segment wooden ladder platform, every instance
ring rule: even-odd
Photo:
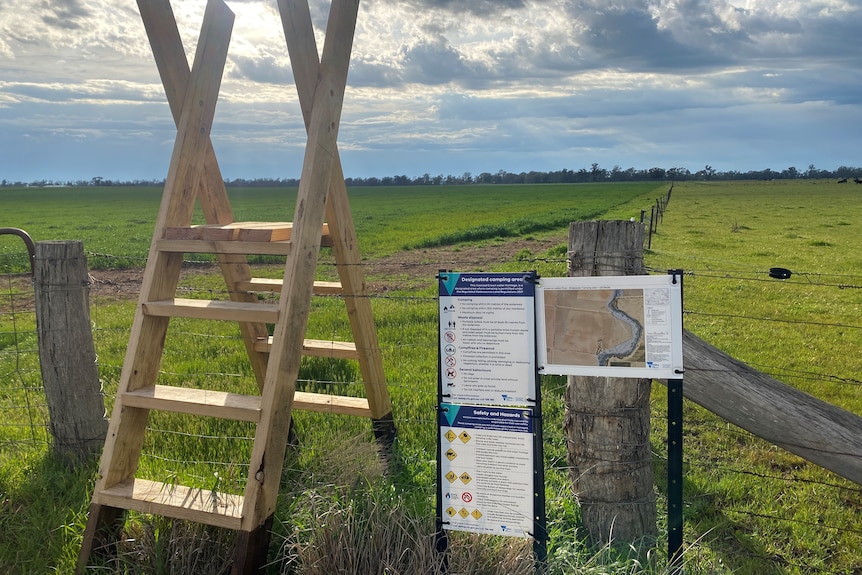
[[[166,228],[163,238],[167,240],[229,241],[252,242],[274,242],[290,240],[293,229],[293,222],[233,222],[225,224],[206,224]],[[322,237],[330,236],[328,224],[324,223],[322,229]]]
[[[86,570],[92,552],[111,548],[121,535],[124,511],[130,510],[238,530],[233,575],[251,575],[264,569],[294,409],[368,418],[375,437],[387,451],[395,437],[394,420],[345,184],[337,147],[337,137],[359,0],[332,0],[324,47],[319,53],[307,0],[279,0],[278,4],[298,92],[308,137],[292,222],[236,221],[210,138],[235,15],[223,0],[208,0],[191,71],[169,0],[137,1],[177,129],[177,133],[121,374],[79,557],[77,572]],[[244,494],[234,495],[136,477],[152,411],[247,422],[254,430]],[[159,382],[171,318],[237,322],[258,394],[245,394],[203,389],[197,380],[170,387]],[[303,355],[358,361],[365,398],[298,391],[297,384]],[[190,252],[216,255],[228,296],[223,299],[197,299],[177,297],[184,256]],[[314,294],[341,296],[355,342],[328,341],[305,338]],[[253,278],[247,255],[283,256],[283,279]],[[321,248],[331,248],[339,281],[315,281]],[[192,225],[198,206],[206,223]],[[258,292],[279,295],[261,302]]]
[[[165,252],[186,253],[235,254],[244,255],[254,254],[261,255],[286,255],[290,253],[292,244],[290,240],[293,229],[293,222],[272,223],[256,222],[230,223],[232,224],[204,225],[167,228],[164,237],[156,241],[157,250]],[[328,230],[328,224],[323,224],[320,242],[321,247],[333,247],[333,242]]]

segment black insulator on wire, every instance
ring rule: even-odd
[[[776,279],[787,279],[791,277],[792,273],[791,271],[785,268],[777,267],[773,267],[769,269],[769,277]]]

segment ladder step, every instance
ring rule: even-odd
[[[237,283],[237,290],[260,292],[280,293],[282,291],[283,279],[253,278],[251,280]],[[313,293],[320,295],[340,295],[343,291],[340,282],[336,282],[314,281]]]
[[[371,417],[371,412],[366,398],[330,395],[325,394],[295,391],[294,397],[293,408],[308,411],[332,413],[365,417]]]
[[[156,386],[122,394],[124,406],[167,411],[251,422],[258,422],[260,418],[261,400],[260,396],[250,396],[216,391],[157,385]],[[366,398],[333,395],[295,391],[293,409],[344,414],[370,417],[370,410]]]
[[[181,388],[173,386],[156,385],[150,387],[122,394],[124,406],[158,410],[250,422],[259,422],[261,411],[261,396],[251,396],[212,390],[207,390],[192,388]]]
[[[245,322],[252,323],[276,323],[278,315],[278,305],[265,303],[176,298],[174,299],[146,302],[142,304],[143,313],[150,316],[169,317],[177,317]]]
[[[236,530],[240,529],[244,496],[231,495],[207,490],[134,478],[126,480],[106,489],[95,492],[93,499],[94,503],[151,514],[158,515]]]
[[[305,339],[303,343],[303,354],[310,356],[357,360],[360,358],[354,342],[329,341],[325,340]],[[271,336],[265,339],[259,339],[254,345],[255,351],[266,353],[271,352],[273,339]]]

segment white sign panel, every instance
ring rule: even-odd
[[[530,280],[533,276],[522,273],[469,273],[441,272],[439,276],[440,358],[440,387],[442,397],[451,402],[481,404],[524,405],[535,399],[536,371],[535,346],[535,286]]]
[[[539,370],[544,374],[680,379],[683,371],[682,334],[682,281],[679,275],[668,274],[660,276],[578,277],[541,279],[536,290]]]
[[[439,412],[440,454],[440,477],[438,498],[441,504],[444,529],[518,537],[531,536],[534,529],[534,462],[533,413],[532,408],[512,408],[441,403]]]

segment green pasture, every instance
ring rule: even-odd
[[[367,259],[384,256],[405,249],[446,245],[497,238],[511,238],[566,230],[569,222],[599,217],[611,209],[643,195],[643,207],[649,207],[656,184],[622,183],[618,184],[453,186],[365,187],[349,188],[349,197],[361,253]],[[0,227],[16,227],[26,230],[35,240],[79,239],[90,254],[106,254],[113,257],[90,256],[90,268],[142,266],[149,248],[162,190],[151,187],[72,187],[68,188],[0,188],[0,205],[4,206]],[[228,188],[236,221],[293,221],[296,188]],[[5,240],[0,235],[0,255],[20,252],[21,247],[16,238]],[[195,223],[203,223],[202,214],[196,213]]]
[[[655,274],[679,267],[685,269],[685,327],[729,353],[787,383],[862,415],[862,388],[859,365],[862,237],[855,186],[803,181],[797,182],[690,182],[677,185],[645,260]],[[294,416],[300,444],[287,453],[271,553],[271,573],[439,573],[433,549],[437,307],[431,276],[372,298],[399,438],[394,468],[388,475],[381,470],[366,421],[300,412]],[[686,573],[862,573],[862,492],[859,487],[767,444],[691,404],[685,404]],[[448,268],[467,243],[491,250],[511,239],[542,237],[560,240],[552,249],[498,262],[501,270],[538,268],[545,277],[565,274],[565,237],[569,220],[635,218],[667,191],[667,184],[600,184],[560,186],[487,186],[350,189],[350,197],[362,252],[368,262],[407,251],[422,259],[426,248],[446,246]],[[0,571],[11,573],[71,573],[79,547],[95,474],[95,464],[71,471],[50,456],[42,427],[33,447],[31,428],[8,424],[28,418],[23,409],[6,409],[0,439]],[[146,254],[161,191],[147,188],[0,190],[5,227],[24,227],[36,239],[83,239],[91,260],[135,266]],[[570,492],[562,430],[564,378],[545,377],[544,392],[550,573],[664,573],[665,394],[662,384],[653,385],[653,446],[661,539],[655,547],[641,541],[629,549],[589,549],[584,543],[579,510]],[[243,424],[162,415],[153,418],[139,476],[210,490],[240,492],[245,480],[251,429]],[[104,566],[106,573],[220,573],[230,560],[230,534],[133,514],[117,561]],[[235,325],[173,319],[161,377],[166,382],[249,392],[254,386]],[[0,308],[0,407],[29,405],[39,418],[37,390],[39,382],[33,315]],[[135,302],[96,297],[91,310],[100,371],[109,410],[122,362]],[[452,573],[531,573],[530,546],[522,541],[454,535]],[[300,375],[300,388],[361,394],[356,366],[346,361],[306,357]],[[292,220],[292,195],[282,190],[230,189],[237,220]],[[350,338],[340,299],[316,298],[308,336],[320,338]],[[191,276],[182,285],[191,297],[210,297],[223,288],[206,274]],[[26,293],[26,283],[0,284],[0,304]],[[0,263],[7,254],[20,253],[18,238],[0,238]],[[770,279],[770,266],[793,270],[789,280]]]
[[[687,271],[684,288],[685,327],[736,358],[784,382],[862,416],[862,362],[859,351],[862,340],[862,258],[862,188],[826,181],[802,182],[715,182],[688,182],[675,185],[670,204],[646,260],[657,272],[676,266]],[[686,469],[687,538],[702,538],[701,552],[740,572],[793,573],[855,573],[862,569],[862,560],[856,550],[862,546],[862,490],[856,485],[745,433],[693,404],[686,404]],[[792,270],[790,279],[771,279],[769,269],[778,267]],[[656,419],[654,440],[663,433],[663,421]],[[808,421],[793,422],[805,429]]]

